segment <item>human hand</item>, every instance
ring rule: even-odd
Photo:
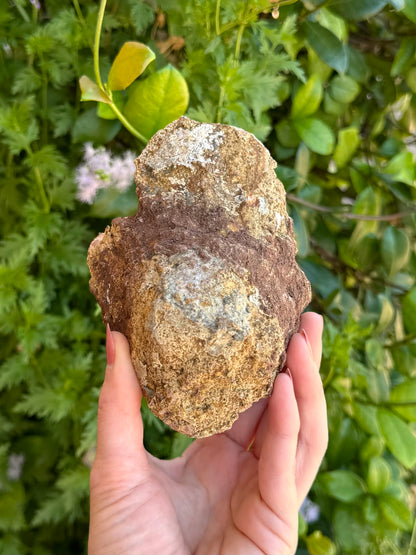
[[[293,554],[296,549],[298,534],[298,511],[316,475],[327,445],[327,425],[325,400],[319,370],[321,355],[322,316],[312,313],[306,313],[301,316],[300,331],[291,338],[287,353],[287,366],[291,370],[277,375],[271,397],[259,401],[241,415],[230,431],[193,442],[181,457],[170,461],[161,461],[148,454],[143,447],[143,425],[140,416],[141,392],[130,358],[128,342],[122,334],[109,331],[107,339],[107,369],[99,400],[97,450],[90,478],[91,496],[89,546],[89,555],[172,555],[200,554],[204,555]]]

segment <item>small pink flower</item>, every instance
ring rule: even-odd
[[[107,151],[102,147],[95,149],[91,143],[84,144],[84,154],[83,163],[77,167],[75,174],[75,180],[78,186],[77,197],[81,202],[92,204],[99,190],[110,187],[115,188],[122,192],[128,189],[134,180],[134,163],[135,155],[129,150],[121,156],[112,156],[111,152]]]

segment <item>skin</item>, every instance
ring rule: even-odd
[[[291,369],[278,375],[270,398],[261,400],[244,412],[229,432],[194,441],[180,458],[170,461],[158,460],[146,452],[143,446],[143,425],[140,416],[141,392],[130,358],[128,342],[122,334],[109,331],[107,339],[107,353],[108,363],[99,401],[97,451],[90,478],[91,492],[89,554],[181,555],[192,554],[211,555],[294,554],[297,546],[298,511],[313,482],[326,449],[328,436],[325,398],[319,372],[321,356],[322,317],[312,312],[301,316],[300,331],[291,338],[287,353],[287,367]]]

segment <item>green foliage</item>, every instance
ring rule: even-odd
[[[277,174],[285,185],[299,249],[299,261],[311,281],[314,293],[311,308],[325,314],[322,376],[327,397],[330,438],[327,454],[310,496],[320,509],[318,521],[308,523],[301,517],[299,553],[379,554],[415,552],[414,488],[416,457],[416,184],[415,180],[416,80],[416,14],[413,0],[300,0],[272,5],[266,0],[233,1],[229,0],[130,0],[110,1],[102,21],[98,78],[94,66],[94,37],[99,10],[98,2],[44,0],[39,8],[21,0],[6,5],[0,16],[0,399],[2,410],[0,417],[0,553],[85,553],[88,522],[88,471],[94,456],[96,406],[105,363],[104,332],[98,309],[88,289],[87,245],[111,218],[135,210],[134,191],[102,190],[91,207],[77,201],[76,170],[82,163],[84,142],[92,142],[122,155],[128,148],[138,153],[153,132],[184,112],[189,99],[188,116],[205,122],[219,121],[248,129],[264,142],[278,162]],[[144,404],[145,447],[163,459],[178,456],[191,440],[171,430],[154,417]]]

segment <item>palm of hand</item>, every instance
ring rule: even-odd
[[[302,326],[309,338],[309,346],[301,334],[294,335],[288,350],[288,361],[293,377],[293,382],[287,374],[278,375],[272,398],[257,403],[242,415],[229,432],[193,442],[181,458],[170,461],[159,461],[145,452],[142,446],[142,424],[137,418],[140,396],[132,369],[125,373],[126,383],[108,368],[100,400],[97,454],[91,477],[91,512],[89,553],[162,555],[196,553],[203,554],[294,553],[297,541],[297,511],[313,480],[326,446],[326,425],[325,404],[319,374],[321,320],[310,314],[302,317]],[[117,354],[114,367],[126,368],[131,366],[122,336],[113,333]]]

